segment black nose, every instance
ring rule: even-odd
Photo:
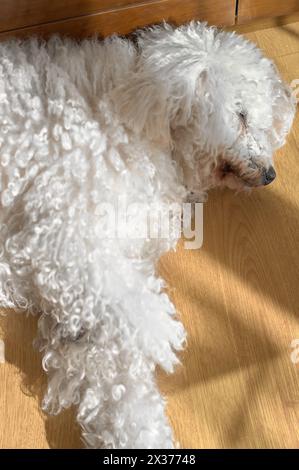
[[[267,185],[269,184],[275,179],[276,175],[275,169],[271,166],[270,166],[268,170],[264,170],[262,178],[263,178],[263,185]]]

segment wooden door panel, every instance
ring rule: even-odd
[[[107,10],[111,10],[130,5],[140,3],[140,0],[62,0],[0,0],[0,31],[6,30],[10,30],[43,23],[95,13]],[[149,2],[152,0],[144,0],[143,3]]]
[[[258,18],[267,18],[286,15],[299,11],[299,0],[239,0],[238,7],[238,12],[237,23],[240,24],[247,22],[250,20]]]
[[[160,23],[164,20],[176,24],[180,24],[194,19],[207,21],[211,24],[220,25],[230,25],[234,23],[234,0],[190,0],[183,2],[180,0],[160,0],[156,1],[146,2],[112,10],[106,10],[98,13],[75,17],[27,27],[19,29],[15,31],[4,31],[0,26],[0,38],[4,38],[12,36],[17,36],[22,37],[34,34],[46,37],[54,33],[65,34],[81,38],[97,34],[105,36],[115,33],[122,34],[126,34],[139,27],[143,27],[147,25]]]

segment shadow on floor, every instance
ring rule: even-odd
[[[273,375],[273,363],[284,354],[281,344],[276,344],[272,334],[267,335],[267,330],[258,331],[250,320],[256,314],[262,314],[266,318],[275,304],[293,321],[299,320],[299,291],[298,287],[299,271],[299,207],[296,198],[293,203],[290,196],[295,192],[297,175],[290,175],[289,186],[285,192],[285,198],[275,191],[275,187],[253,191],[250,195],[244,194],[235,195],[227,190],[212,192],[204,209],[204,243],[202,248],[190,254],[181,253],[179,263],[161,262],[161,274],[170,286],[170,295],[174,300],[180,299],[180,305],[188,305],[190,311],[184,313],[185,321],[190,321],[188,347],[180,356],[183,367],[179,367],[171,377],[160,372],[159,379],[163,392],[167,395],[202,383],[207,384],[211,381],[242,369],[250,369],[243,405],[231,407],[229,423],[219,423],[219,427],[226,425],[227,434],[224,438],[229,445],[238,447],[247,430],[249,413],[247,409],[258,401],[257,390],[271,390],[271,382]],[[236,312],[228,297],[226,305],[221,302],[223,298],[217,291],[217,285],[207,286],[198,268],[198,277],[194,275],[197,260],[200,267],[202,255],[212,260],[210,267],[220,265],[218,269],[223,273],[233,274],[237,281],[269,306],[269,310],[251,313],[246,305]],[[181,284],[177,281],[175,286],[171,286],[172,273],[167,271],[168,265],[177,270],[176,279],[182,279]],[[259,429],[260,434],[264,433],[264,442],[275,442],[265,429]],[[223,344],[212,343],[211,339],[223,337]],[[198,314],[196,321],[189,320],[193,314]],[[198,334],[196,327],[207,332]],[[188,271],[188,261],[193,265]],[[212,333],[214,327],[219,334]],[[278,442],[279,447],[287,444]],[[286,343],[285,350],[290,346]]]
[[[26,395],[35,397],[40,405],[46,388],[46,376],[41,367],[41,356],[39,352],[34,349],[32,344],[36,335],[37,325],[37,318],[21,313],[17,313],[11,310],[4,316],[0,316],[0,325],[1,329],[4,334],[5,352],[5,358],[7,362],[15,366],[20,372],[22,383],[22,392]],[[80,436],[80,431],[79,427],[76,423],[74,409],[69,409],[56,416],[50,416],[40,412],[44,417],[46,436],[49,447],[57,449],[62,448],[83,448]]]

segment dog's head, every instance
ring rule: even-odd
[[[295,102],[288,87],[282,81],[273,63],[264,57],[259,49],[240,36],[210,28],[202,23],[193,23],[174,29],[166,25],[143,33],[139,37],[140,54],[134,73],[123,88],[117,104],[126,117],[126,122],[139,132],[145,132],[149,138],[171,143],[175,157],[182,165],[186,174],[186,183],[190,190],[205,191],[214,186],[226,186],[236,189],[247,188],[270,184],[275,178],[273,152],[283,144],[292,123],[295,107]]]
[[[276,173],[274,168],[273,155],[276,149],[283,145],[293,120],[295,108],[295,101],[288,86],[282,81],[273,62],[263,57],[261,51],[248,41],[239,36],[208,29],[209,49],[205,70],[200,71],[190,123],[195,139],[194,153],[195,171],[199,171],[199,184],[205,188],[213,186],[227,186],[233,189],[243,189],[267,185],[275,179]],[[180,132],[175,131],[174,135],[180,139]]]

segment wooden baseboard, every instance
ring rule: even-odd
[[[252,32],[259,30],[277,27],[292,23],[299,21],[299,11],[289,15],[280,16],[269,18],[256,19],[245,24],[238,24],[225,26],[224,29],[228,31],[236,31],[241,34]]]
[[[0,0],[0,31],[8,31],[35,25],[41,24],[92,14],[123,7],[134,4],[143,3],[150,3],[154,0]]]
[[[104,37],[113,33],[122,34],[127,34],[140,27],[163,22],[164,20],[174,24],[181,24],[189,21],[193,19],[205,21],[219,26],[235,24],[235,0],[188,0],[188,2],[184,2],[180,0],[157,0],[155,1],[146,1],[142,3],[135,3],[122,8],[117,8],[81,16],[29,26],[12,30],[5,30],[0,33],[0,39],[4,39],[12,36],[23,37],[34,35],[45,37],[55,33],[72,36],[79,38],[91,36],[96,34]],[[0,32],[1,31],[1,19],[0,20]]]
[[[299,0],[238,0],[238,7],[237,24],[242,24],[256,19],[269,18],[273,18],[275,17],[289,15],[295,12],[299,11]]]

